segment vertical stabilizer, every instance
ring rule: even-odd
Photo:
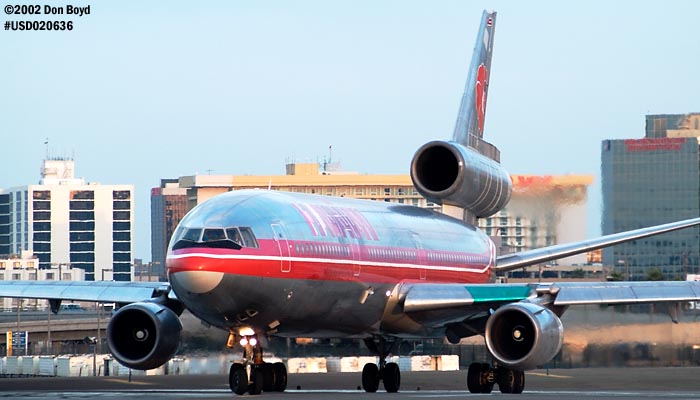
[[[453,141],[479,150],[484,126],[488,89],[496,19],[496,12],[484,11],[482,17],[480,26],[475,45],[466,85],[460,106],[454,131]]]

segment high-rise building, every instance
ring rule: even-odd
[[[141,275],[143,271],[148,271],[149,277],[154,276],[164,278],[165,274],[165,262],[167,246],[180,220],[184,217],[188,210],[187,189],[179,187],[177,179],[162,179],[160,187],[151,189],[151,263],[147,268],[141,269],[135,272]]]
[[[427,201],[415,189],[409,175],[368,175],[320,168],[316,163],[291,163],[286,165],[286,175],[268,176],[233,175],[205,175],[183,176],[176,180],[162,180],[161,187],[152,189],[151,203],[152,217],[152,261],[164,263],[167,246],[173,231],[186,212],[195,206],[216,195],[234,190],[249,189],[268,189],[321,195],[342,196],[411,205],[435,209],[440,206]],[[513,198],[506,209],[487,219],[480,220],[479,224],[488,234],[499,238],[502,251],[518,251],[553,244],[584,239],[586,234],[586,211],[587,189],[594,179],[589,175],[545,176],[513,175]],[[564,262],[585,264],[585,254]],[[168,213],[166,201],[170,201],[172,213]],[[186,203],[185,213],[179,206]]]
[[[85,280],[110,280],[127,281],[131,279],[133,208],[133,185],[103,185],[95,183],[87,183],[81,178],[74,178],[74,160],[65,158],[44,159],[40,184],[10,188],[0,191],[0,253],[11,255],[29,251],[36,255],[39,261],[39,268],[43,269],[58,265],[64,265],[85,270]]]
[[[700,134],[700,113],[673,115],[646,115],[646,137],[642,139],[606,140],[602,142],[602,185],[603,199],[602,232],[608,234],[700,216],[700,157],[698,138]],[[700,228],[693,228],[639,240],[603,249],[603,264],[615,266],[622,278],[634,280],[645,280],[650,269],[659,268],[666,279],[684,279],[685,274],[697,271],[700,254]]]

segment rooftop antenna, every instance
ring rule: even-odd
[[[49,145],[48,147],[49,142],[49,138],[47,137],[44,142],[44,144],[46,148],[46,154],[45,159],[48,160],[49,158]]]

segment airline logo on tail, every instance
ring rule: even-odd
[[[478,69],[476,82],[475,87],[475,98],[476,116],[478,121],[479,131],[483,133],[485,116],[486,106],[487,90],[486,92],[487,78],[488,74],[485,65],[481,64]]]
[[[475,45],[467,81],[456,123],[453,137],[453,141],[472,148],[483,136],[490,69],[496,18],[496,12],[491,13],[484,11],[477,39]]]

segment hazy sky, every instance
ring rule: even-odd
[[[501,149],[503,165],[513,174],[596,174],[596,182],[590,191],[589,235],[600,232],[600,141],[609,138],[642,138],[645,114],[700,112],[700,1],[563,2],[503,1],[161,1],[89,1],[91,15],[26,17],[2,15],[2,20],[61,19],[74,21],[74,31],[55,32],[0,31],[0,150],[0,188],[37,183],[47,136],[52,154],[76,157],[76,175],[105,184],[135,184],[136,196],[135,257],[150,260],[150,188],[158,185],[161,178],[201,173],[224,174],[283,174],[285,158],[294,157],[299,161],[322,159],[333,145],[333,161],[340,161],[345,169],[365,173],[408,173],[412,153],[427,140],[450,138],[483,8],[498,10],[485,137]]]

